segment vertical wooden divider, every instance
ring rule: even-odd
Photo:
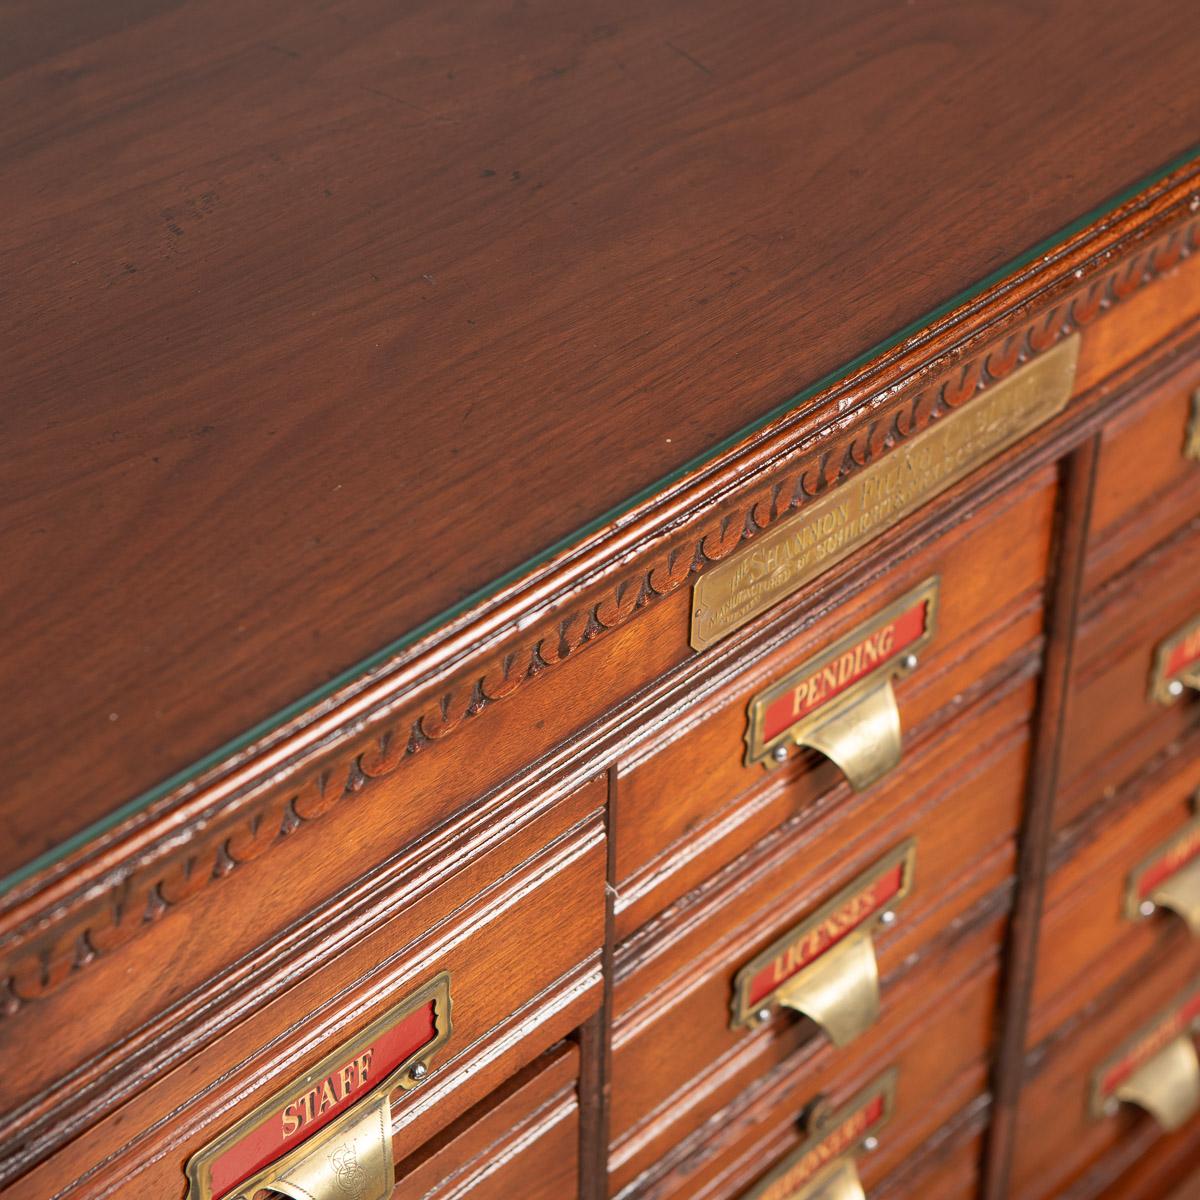
[[[1063,724],[1070,682],[1076,623],[1088,538],[1099,443],[1097,434],[1060,461],[1062,482],[1048,586],[1046,640],[1026,803],[1020,836],[1016,898],[1009,932],[999,1004],[997,1044],[993,1066],[993,1113],[986,1144],[982,1176],[983,1200],[1004,1200],[1008,1194],[1017,1107],[1023,1082],[1027,1029],[1042,910]]]

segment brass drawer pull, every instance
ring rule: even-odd
[[[785,1200],[866,1200],[866,1195],[860,1180],[856,1163],[851,1159],[843,1159],[834,1163],[808,1184],[791,1193]]]
[[[864,790],[899,764],[902,750],[901,722],[892,683],[918,666],[918,655],[935,633],[939,580],[933,576],[861,625],[830,648],[809,659],[754,697],[748,708],[746,763],[772,767],[788,760],[788,746],[807,746],[825,755],[839,767],[856,790]]]
[[[849,1044],[874,1024],[880,1009],[879,976],[874,946],[869,932],[857,932],[845,938],[824,954],[808,969],[800,972],[778,990],[777,997],[780,1005],[807,1016],[822,1028],[836,1047]]]
[[[910,839],[870,867],[819,909],[745,964],[735,975],[731,1027],[752,1028],[767,1020],[775,1007],[787,1008],[812,1018],[839,1048],[851,1042],[877,1021],[880,1007],[879,973],[873,940],[874,929],[894,923],[898,906],[912,889],[916,844]]]
[[[1200,1109],[1200,1064],[1191,1035],[1185,1034],[1175,1039],[1131,1074],[1112,1094],[1113,1101],[1137,1105],[1150,1114],[1164,1130],[1171,1131],[1178,1128]]]
[[[1150,894],[1150,901],[1159,907],[1167,908],[1176,913],[1186,922],[1193,936],[1200,935],[1200,860],[1196,860],[1166,880]]]
[[[1200,1023],[1200,984],[1195,984],[1151,1022],[1129,1038],[1119,1050],[1092,1074],[1090,1109],[1094,1118],[1113,1117],[1123,1103],[1135,1105],[1149,1113],[1166,1132],[1177,1129],[1200,1111],[1200,1059],[1197,1055],[1194,1039]]]
[[[346,1116],[312,1136],[294,1152],[251,1179],[231,1196],[229,1200],[252,1200],[258,1191],[265,1190],[298,1200],[388,1200],[394,1189],[390,1094],[382,1092],[355,1106]]]
[[[1171,910],[1184,920],[1193,936],[1200,936],[1200,816],[1192,819],[1183,829],[1141,861],[1130,874],[1125,891],[1124,910],[1126,918],[1134,921],[1150,917],[1160,908]]]
[[[891,1067],[837,1110],[831,1110],[821,1098],[813,1106],[807,1123],[805,1140],[746,1192],[740,1200],[866,1200],[857,1169],[857,1156],[875,1151],[879,1144],[879,1134],[889,1120],[895,1103],[897,1071]]]
[[[286,1088],[271,1096],[189,1160],[187,1200],[252,1200],[262,1190],[296,1200],[387,1200],[394,1191],[391,1104],[393,1092],[411,1090],[428,1076],[430,1059],[451,1035],[450,975],[443,972],[408,996]]]

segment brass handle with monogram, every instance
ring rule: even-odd
[[[431,1058],[451,1036],[450,974],[444,971],[407,996],[285,1088],[266,1099],[188,1161],[188,1200],[256,1200],[264,1193],[296,1200],[388,1200],[395,1188],[392,1136],[392,1096],[413,1090],[429,1076]]]

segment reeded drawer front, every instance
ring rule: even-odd
[[[908,547],[851,602],[822,614],[783,647],[731,659],[726,673],[698,699],[691,698],[663,720],[656,736],[621,765],[616,832],[617,930],[622,938],[756,842],[763,833],[809,805],[857,788],[879,788],[928,735],[971,699],[1036,652],[1042,630],[1042,601],[1055,498],[1055,476],[1044,471],[1019,490],[1005,494],[921,545]],[[892,753],[876,753],[885,742]]]
[[[1200,975],[1194,954],[1142,963],[1033,1052],[1019,1109],[1012,1195],[1023,1200],[1057,1197],[1070,1186],[1078,1186],[1081,1195],[1092,1195],[1083,1181],[1090,1173],[1103,1174],[1102,1163],[1118,1160],[1132,1147],[1139,1154],[1170,1156],[1200,1132],[1200,1061],[1196,1057],[1194,1034],[1200,1014]]]
[[[534,1200],[568,1200],[577,1195],[579,1130],[578,1076],[579,1052],[573,1044],[561,1044],[537,1060],[403,1162],[398,1164],[395,1200]]]
[[[1195,726],[1200,707],[1196,692],[1200,673],[1200,568],[1200,525],[1190,526],[1141,560],[1108,592],[1086,605],[1078,635],[1064,728],[1055,824],[1059,829],[1076,819],[1107,792],[1116,788],[1148,759]]]
[[[680,1138],[687,1137],[779,1063],[799,1052],[823,1069],[876,1056],[896,1027],[923,1010],[951,979],[995,951],[1004,931],[1015,859],[1013,838],[1024,787],[1033,681],[1026,678],[951,728],[876,790],[857,797],[849,811],[835,806],[793,829],[787,827],[616,950],[611,1162],[616,1186],[623,1186]]]
[[[280,1156],[303,1157],[333,1131],[352,1126],[375,1104],[376,1123],[388,1127],[388,1153],[398,1162],[578,1025],[600,1005],[605,849],[602,781],[594,781],[551,807],[538,821],[499,840],[466,871],[458,871],[418,902],[399,908],[385,927],[348,945],[341,957],[245,1017],[239,1025],[20,1180],[5,1194],[21,1200],[89,1196],[106,1186],[119,1196],[183,1195],[184,1163],[221,1161],[226,1170],[202,1189],[194,1173],[192,1200],[230,1200],[265,1168],[272,1177]],[[442,987],[434,1026],[413,1031],[414,1042],[392,1046],[394,1008],[435,983]],[[346,1172],[376,1150],[353,1139],[342,1159]],[[300,1179],[307,1187],[318,1160],[297,1166],[290,1158],[284,1181]],[[159,1121],[165,1111],[178,1114],[170,1139]],[[435,1053],[425,1049],[434,1029],[438,1033]],[[401,1067],[398,1077],[378,1074]]]
[[[1191,958],[1200,970],[1200,819],[1197,809],[1200,786],[1200,739],[1192,737],[1178,754],[1136,787],[1118,796],[1118,808],[1088,826],[1080,843],[1048,880],[1034,985],[1028,1043],[1034,1046],[1140,962],[1169,958]]]
[[[922,1191],[892,1190],[892,1178],[908,1186],[926,1177],[921,1153],[949,1121],[960,1121],[961,1137],[970,1140],[983,1121],[980,1099],[987,1077],[986,1055],[995,1000],[998,961],[991,955],[963,975],[947,975],[948,996],[936,1021],[924,1016],[897,1025],[884,1045],[845,1061],[814,1061],[802,1055],[788,1059],[735,1093],[720,1113],[682,1139],[635,1179],[617,1181],[611,1194],[623,1200],[733,1200],[798,1195],[831,1168],[851,1164],[869,1195],[925,1195]],[[941,1161],[946,1185],[974,1182],[974,1157],[968,1163]],[[950,1158],[960,1143],[953,1137],[943,1149]],[[930,1162],[931,1179],[939,1176]]]
[[[1096,476],[1085,583],[1088,591],[1100,586],[1200,513],[1200,364],[1193,360],[1157,383],[1104,427]]]

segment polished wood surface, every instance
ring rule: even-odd
[[[0,236],[20,291],[8,374],[25,402],[2,409],[13,520],[0,526],[10,632],[0,682],[13,783],[0,798],[0,876],[231,735],[258,739],[39,862],[0,895],[0,1189],[6,1200],[233,1200],[189,1195],[188,1156],[328,1075],[354,1036],[432,977],[449,978],[453,1027],[425,1070],[387,1084],[400,1199],[738,1200],[864,1085],[897,1068],[896,1108],[880,1139],[844,1141],[873,1200],[1160,1200],[1200,1164],[1200,1111],[1169,1137],[1129,1104],[1104,1117],[1087,1107],[1091,1074],[1200,972],[1200,940],[1168,912],[1127,920],[1128,873],[1191,821],[1200,795],[1200,698],[1147,699],[1155,646],[1200,611],[1200,459],[1185,452],[1200,373],[1200,158],[1187,159],[1099,216],[1086,208],[1171,155],[1195,126],[1197,38],[1178,5],[991,4],[718,5],[400,7],[372,0],[248,7],[126,0],[102,6],[0,7],[0,155],[18,203]],[[700,653],[688,637],[694,591],[715,570],[730,578],[817,511],[851,523],[849,499],[875,480],[880,515],[973,455],[942,423],[991,441],[1067,340],[1078,367],[1060,411]],[[843,1046],[785,1007],[740,1024],[739,971],[819,914],[831,969],[873,866],[915,846],[912,888],[871,933],[881,984],[879,1015]],[[821,718],[836,747],[796,749],[772,768],[745,759],[753,699],[936,576],[937,627],[894,684],[895,710],[852,690],[858,661],[839,652]],[[497,588],[318,702],[303,690],[490,579]],[[710,457],[516,578],[498,574],[700,449]],[[848,755],[869,753],[899,713],[901,759],[872,784],[843,772]],[[857,354],[861,358],[731,445],[718,438]],[[980,288],[883,350],[871,342],[969,283]],[[1039,255],[988,280],[986,272],[1072,220]],[[294,715],[267,733],[248,727],[286,700]]]
[[[76,1120],[90,1126],[82,1137],[1,1190],[15,1200],[38,1200],[75,1187],[74,1194],[173,1195],[182,1181],[181,1164],[260,1100],[291,1081],[302,1064],[339,1045],[438,970],[450,971],[454,1033],[437,1058],[435,1078],[393,1106],[395,1154],[404,1158],[596,1011],[600,1003],[605,853],[600,780],[559,800],[508,814],[507,836],[486,837],[473,847],[460,834],[453,851],[438,848],[319,909],[321,919],[284,924],[263,897],[283,897],[303,876],[264,863],[243,874],[238,902],[161,923],[135,960],[113,954],[85,986],[67,989],[53,1004],[25,1005],[0,1025],[0,1049],[54,1044],[55,1053],[30,1055],[22,1072],[8,1072],[0,1106],[9,1115],[0,1178],[17,1173],[64,1144]],[[243,946],[270,947],[270,954],[239,954]],[[368,937],[369,905],[382,918]],[[132,1075],[140,1081],[132,1096],[125,1093]]]
[[[1134,564],[1103,591],[1082,601],[1078,640],[1064,725],[1061,785],[1055,804],[1055,823],[1060,827],[1077,818],[1109,790],[1128,778],[1141,762],[1183,736],[1200,721],[1200,709],[1187,694],[1169,706],[1150,697],[1151,674],[1158,645],[1200,614],[1200,521],[1188,523]]]
[[[1185,988],[1196,980],[1195,956],[1146,958],[1135,973],[1101,994],[1083,998],[1074,1018],[1059,1029],[1050,1043],[1039,1047],[1028,1068],[1018,1121],[1011,1191],[1014,1200],[1048,1200],[1062,1196],[1103,1196],[1103,1189],[1089,1173],[1103,1177],[1104,1160],[1115,1157],[1122,1167],[1132,1167],[1125,1150],[1132,1146],[1149,1166],[1158,1156],[1168,1156],[1196,1146],[1197,1126],[1195,1119],[1174,1133],[1165,1133],[1149,1115],[1133,1105],[1123,1105],[1112,1115],[1094,1115],[1088,1107],[1093,1073],[1173,1005]]]
[[[1125,909],[1125,897],[1132,870],[1185,828],[1194,815],[1192,798],[1200,789],[1200,736],[1180,742],[1181,753],[1155,764],[1114,796],[1110,803],[1094,809],[1069,838],[1059,838],[1054,847],[1055,867],[1048,885],[1033,993],[1033,1016],[1026,1039],[1031,1047],[1042,1042],[1086,1001],[1130,975],[1139,963],[1162,958],[1189,957],[1200,969],[1200,956],[1181,917],[1162,909],[1146,920],[1131,920]]]
[[[753,1086],[739,1091],[716,1119],[667,1149],[651,1168],[609,1194],[622,1200],[696,1200],[710,1195],[737,1198],[800,1141],[813,1101],[821,1099],[836,1108],[887,1070],[897,1071],[894,1114],[881,1132],[876,1152],[861,1155],[858,1167],[869,1190],[905,1168],[918,1165],[923,1150],[937,1142],[941,1129],[978,1105],[987,1081],[986,1052],[997,981],[996,958],[979,956],[985,937],[977,941],[974,966],[953,976],[956,1005],[936,1020],[928,1009],[917,1020],[913,1011],[891,1026],[886,1050],[845,1058],[801,1052],[763,1069]]]
[[[577,1194],[579,1129],[578,1048],[568,1044],[558,1044],[407,1159],[397,1163],[396,1200],[504,1200],[517,1195],[534,1200],[570,1200]]]
[[[722,867],[783,820],[835,802],[857,813],[863,798],[848,798],[845,777],[831,761],[813,752],[795,753],[788,764],[770,772],[745,763],[747,706],[755,694],[813,654],[830,645],[927,578],[938,578],[937,629],[916,670],[895,685],[905,758],[920,754],[924,742],[974,699],[989,694],[1036,658],[1043,623],[1042,600],[1055,499],[1052,474],[1045,473],[1025,487],[1012,490],[973,513],[972,519],[909,541],[907,559],[855,594],[845,606],[833,607],[764,659],[744,649],[736,656],[736,668],[712,688],[692,687],[686,707],[664,722],[658,739],[648,740],[621,767],[615,858],[617,931],[623,937]],[[917,779],[906,763],[900,774]]]
[[[1193,354],[1175,363],[1137,397],[1137,401],[1104,428],[1097,465],[1094,507],[1085,572],[1085,587],[1093,593],[1192,520],[1200,519],[1200,472],[1196,458],[1182,454],[1193,429],[1200,433],[1200,417],[1193,397],[1200,389],[1200,360]]]
[[[1027,685],[1002,689],[994,701],[956,726],[965,743],[988,746],[988,752],[965,763],[961,746],[930,746],[923,762],[897,774],[862,803],[813,804],[617,948],[615,963],[612,1140],[610,1162],[616,1191],[662,1159],[782,1062],[794,1057],[812,1071],[864,1071],[886,1064],[895,1035],[927,1009],[930,999],[995,955],[1005,929],[1015,860],[1013,837],[1018,819],[1028,742],[1026,725],[1034,690]],[[730,1004],[735,974],[746,962],[910,837],[916,843],[913,891],[900,903],[895,924],[873,934],[881,980],[881,1011],[877,1024],[838,1050],[806,1019],[782,1010],[757,1029],[730,1028]],[[960,771],[938,772],[934,762],[962,762]],[[801,876],[797,863],[810,864]]]
[[[1190,148],[1199,98],[1191,12],[1171,0],[1104,8],[1073,0],[1044,5],[753,4],[552,6],[337,4],[55,3],[0,12],[6,217],[0,241],[10,304],[5,346],[3,595],[9,634],[0,685],[8,766],[0,872],[20,866],[548,547]]]

